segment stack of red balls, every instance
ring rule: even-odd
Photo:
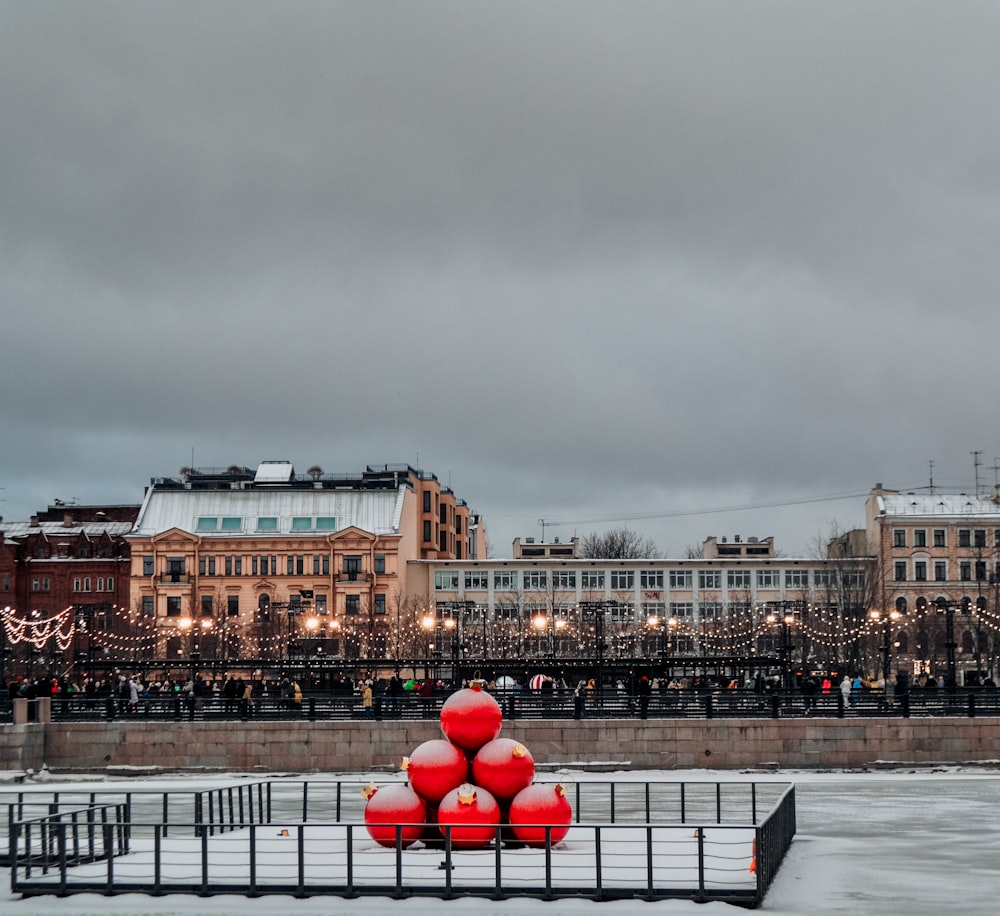
[[[497,825],[507,825],[516,841],[529,846],[544,847],[547,839],[554,845],[567,835],[573,814],[563,786],[556,784],[533,784],[535,762],[526,747],[511,739],[499,738],[503,714],[496,700],[477,684],[454,693],[442,706],[440,718],[444,738],[421,743],[403,763],[410,785],[395,784],[380,788],[370,783],[363,792],[367,800],[364,819],[369,833],[380,846],[395,847],[397,825],[401,825],[403,847],[421,840],[439,842],[449,827],[453,849],[482,849],[495,838]],[[431,828],[432,836],[425,834],[425,824]]]

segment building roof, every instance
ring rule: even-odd
[[[934,494],[886,493],[878,495],[878,508],[881,515],[899,517],[934,517],[972,520],[985,517],[1000,521],[1000,503],[990,497],[981,497],[964,494]]]
[[[131,531],[133,525],[129,522],[95,521],[75,523],[69,526],[61,521],[40,521],[34,524],[30,521],[0,522],[0,528],[9,540],[40,533],[52,540],[85,534],[89,537],[98,537],[106,533],[113,537],[125,535]]]
[[[159,489],[154,487],[149,490],[132,533],[138,536],[150,536],[175,528],[205,537],[236,537],[241,536],[329,534],[354,526],[375,535],[398,535],[404,496],[406,488],[401,486],[396,489],[370,490],[296,489]],[[295,527],[295,519],[312,519],[310,527]],[[263,528],[259,522],[261,518],[274,519],[273,527]],[[218,526],[213,529],[208,519],[218,519]],[[221,519],[236,519],[240,521],[223,523]]]

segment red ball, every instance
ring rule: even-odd
[[[458,849],[478,849],[487,846],[496,836],[496,827],[500,822],[501,813],[499,804],[488,791],[480,787],[465,784],[448,793],[442,800],[438,808],[437,819],[442,836],[448,837],[446,828],[451,827],[450,832],[452,847]]]
[[[437,804],[448,792],[467,781],[469,776],[469,765],[465,753],[458,747],[443,739],[433,739],[420,744],[404,762],[404,768],[407,773],[410,784],[416,793],[428,803]]]
[[[526,747],[513,739],[498,738],[481,746],[472,763],[473,783],[486,789],[499,800],[510,800],[533,782],[534,774],[534,761]]]
[[[365,809],[364,818],[367,830],[372,839],[381,846],[394,848],[396,843],[396,827],[401,824],[401,841],[404,848],[411,845],[422,837],[426,815],[426,804],[408,785],[396,784],[383,787],[367,786],[364,793],[368,799]]]
[[[509,819],[516,838],[529,846],[544,848],[546,844],[546,826],[550,827],[549,835],[551,844],[559,843],[568,833],[572,818],[572,809],[563,786],[558,784],[534,784],[520,791],[510,804]]]
[[[502,711],[495,699],[489,693],[476,686],[462,689],[451,695],[443,704],[440,715],[441,727],[446,738],[463,749],[474,753],[486,743],[496,738],[502,728]]]

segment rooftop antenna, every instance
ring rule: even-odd
[[[976,450],[969,453],[973,455],[974,462],[975,495],[978,497],[980,493],[979,478],[979,469],[981,465],[980,456],[983,453],[979,450]]]
[[[545,538],[545,532],[546,522],[544,518],[539,518],[538,523],[541,527],[541,541],[543,544],[546,543]]]
[[[934,482],[933,478],[934,462],[933,460],[929,460],[929,490],[931,495],[935,494],[934,493]]]
[[[1000,491],[1000,475],[1000,458],[995,457],[992,469],[994,472],[994,491]]]

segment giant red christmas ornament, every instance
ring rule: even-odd
[[[442,732],[451,742],[467,751],[474,753],[488,742],[496,738],[502,728],[502,712],[496,700],[479,686],[475,684],[473,687],[461,689],[450,696],[443,704],[440,715]]]
[[[469,763],[463,751],[448,741],[441,739],[433,739],[420,744],[408,758],[404,758],[402,767],[406,772],[413,790],[428,803],[436,804],[449,792],[467,781],[469,774]]]
[[[410,786],[397,784],[381,787],[370,782],[361,793],[368,800],[363,815],[369,835],[381,846],[393,848],[396,843],[396,826],[400,825],[402,847],[408,847],[422,837],[426,813],[426,804]]]
[[[447,828],[451,828],[450,832],[452,847],[460,849],[477,849],[488,845],[496,836],[495,828],[500,822],[500,806],[489,792],[482,788],[468,784],[464,784],[450,792],[443,798],[438,808],[437,820],[441,834],[447,838]]]
[[[499,800],[511,800],[523,789],[532,784],[534,776],[534,761],[526,747],[513,739],[497,738],[482,746],[477,753],[472,763],[473,783],[486,789]]]
[[[559,843],[568,833],[572,817],[572,809],[566,795],[566,788],[559,784],[532,784],[518,793],[510,804],[509,819],[517,839],[529,846],[546,847],[546,826],[551,827],[549,834],[551,844]]]

